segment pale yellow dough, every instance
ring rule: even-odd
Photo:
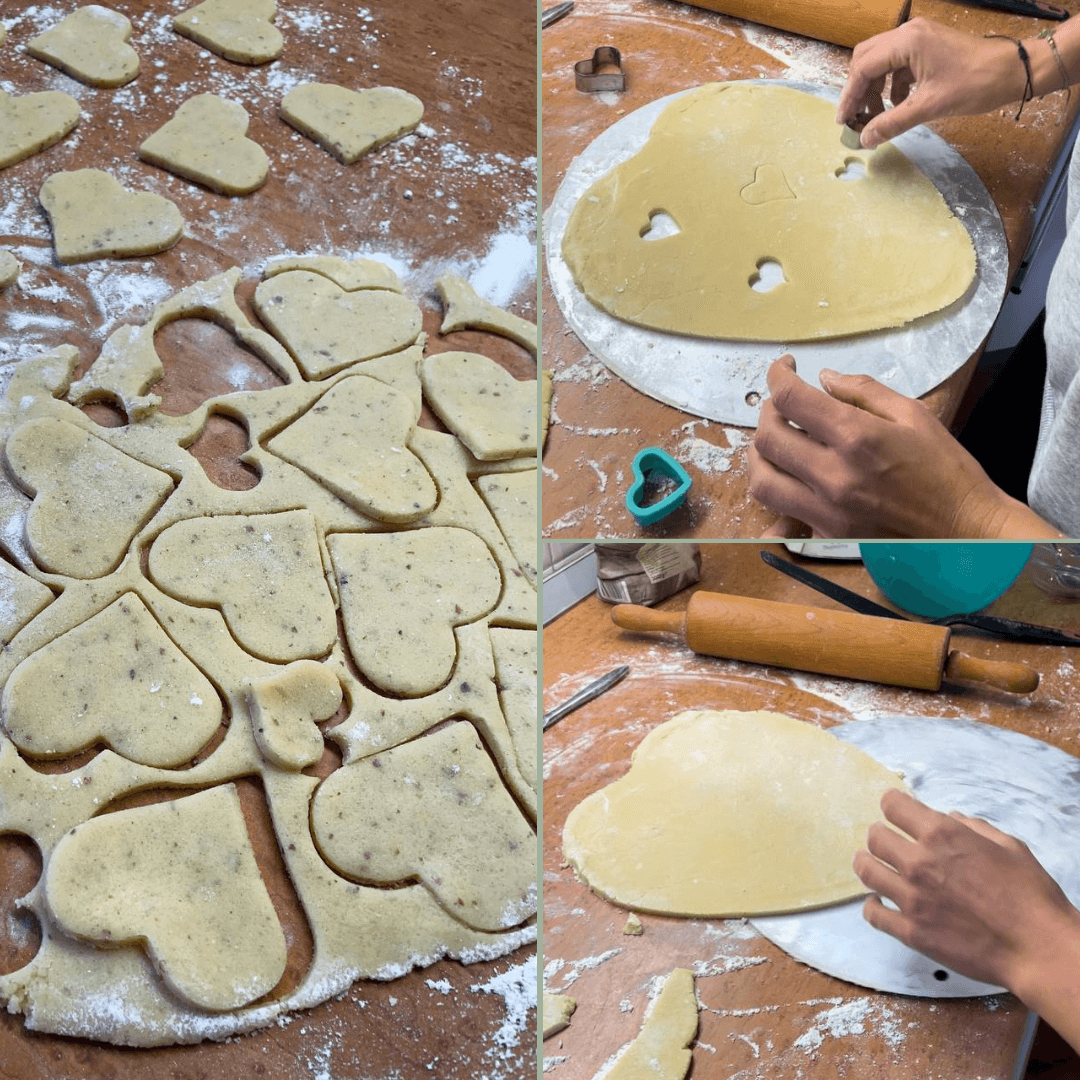
[[[471,328],[483,329],[509,338],[528,350],[535,356],[538,350],[536,324],[505,311],[481,297],[465,279],[453,274],[445,274],[436,280],[436,287],[444,304],[444,318],[440,328],[440,334],[447,334],[459,330]]]
[[[29,54],[57,67],[74,78],[89,85],[105,88],[118,87],[131,81],[137,76],[140,64],[138,55],[128,43],[132,33],[131,23],[123,14],[103,6],[91,4],[77,9],[49,30],[31,40],[26,47]]]
[[[787,87],[723,83],[705,85],[670,104],[656,121],[644,148],[591,185],[575,206],[565,232],[561,251],[579,288],[597,306],[617,317],[650,328],[704,337],[788,342],[845,335],[898,326],[946,307],[965,295],[976,273],[976,256],[970,237],[931,182],[890,143],[872,151],[846,149],[840,142],[832,103]],[[779,263],[785,280],[764,292],[752,288],[766,261]],[[647,235],[658,211],[674,219],[679,233],[655,239]],[[860,179],[841,179],[848,165],[866,170]]]
[[[650,1012],[647,1016],[638,1035],[606,1075],[611,1080],[683,1080],[690,1066],[692,1055],[689,1047],[696,1037],[698,1029],[698,1010],[692,971],[677,968],[668,975]]]
[[[535,589],[537,582],[536,552],[537,488],[538,480],[535,470],[484,476],[477,481],[477,488],[499,526],[523,573]]]
[[[277,11],[276,0],[203,0],[205,1],[173,18],[173,29],[228,60],[251,65],[263,64],[280,57],[283,46],[282,35],[272,23]]]
[[[20,264],[14,254],[6,249],[0,249],[0,288],[5,288],[17,281],[20,273]]]
[[[0,88],[0,170],[53,145],[70,132],[79,123],[80,111],[78,102],[68,94],[58,91],[47,91],[15,97]]]
[[[690,916],[722,917],[791,912],[848,900],[866,892],[850,865],[856,852],[865,846],[869,824],[882,819],[879,802],[887,788],[903,788],[901,778],[859,750],[811,724],[770,712],[686,712],[652,730],[634,751],[628,774],[585,799],[569,814],[563,833],[564,854],[594,891],[626,907],[642,911]]]
[[[544,993],[542,999],[543,1039],[547,1039],[550,1036],[566,1028],[577,1005],[576,999],[565,995],[551,994]]]
[[[50,219],[57,258],[61,263],[68,264],[109,257],[156,254],[172,246],[182,235],[184,223],[179,210],[171,200],[152,193],[131,191],[109,174],[95,169],[51,174],[41,186],[39,198]]]
[[[224,194],[241,195],[250,193],[265,184],[269,169],[269,161],[263,148],[246,136],[250,118],[241,104],[205,92],[185,101],[170,120],[145,140],[137,150],[141,159]]]
[[[412,130],[419,124],[423,114],[423,103],[414,95],[394,87],[376,87],[355,91],[334,84],[308,83],[291,89],[281,101],[280,114],[284,120],[316,142],[343,164],[352,164],[365,153]]]

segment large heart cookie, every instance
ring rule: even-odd
[[[277,12],[276,0],[203,0],[205,1],[175,17],[172,28],[215,53],[234,62],[255,65],[266,63],[280,56],[283,44],[282,36],[272,22]]]
[[[283,663],[327,654],[337,638],[335,608],[323,572],[314,518],[308,510],[259,515],[215,517],[180,521],[164,530],[150,546],[149,573],[160,587],[183,602],[218,607],[236,639],[246,650],[269,661]]]
[[[0,88],[0,168],[4,168],[24,159],[58,142],[76,126],[80,117],[79,103],[68,94],[57,91],[47,91],[16,98]]]
[[[76,79],[90,85],[107,88],[124,85],[136,77],[140,67],[138,55],[128,43],[132,32],[131,22],[121,13],[102,6],[91,4],[76,10],[51,29],[32,39],[26,47],[30,54],[59,68]]]
[[[437,503],[438,489],[424,465],[406,445],[414,426],[413,406],[407,395],[364,375],[344,379],[327,392],[309,411],[268,442],[268,449],[309,473],[346,502],[370,517],[397,523],[413,521],[426,515]]]
[[[41,758],[71,755],[99,741],[131,760],[159,767],[174,767],[192,758],[217,730],[222,717],[221,701],[214,687],[169,638],[135,593],[127,593],[101,612],[52,641],[20,663],[6,682],[1,700],[4,730],[25,753]]]
[[[426,356],[421,366],[424,395],[434,411],[452,432],[481,460],[495,460],[536,454],[537,445],[536,380],[517,381],[494,361],[482,355],[464,352],[445,352]]]
[[[103,945],[137,944],[145,948],[162,978],[182,999],[207,1010],[239,1008],[271,991],[284,973],[287,958],[285,937],[255,859],[235,786],[227,784],[175,800],[104,814],[72,829],[59,842],[49,860],[45,877],[45,895],[50,912],[69,934]]]
[[[419,124],[423,114],[423,103],[415,96],[398,88],[378,87],[355,91],[333,84],[311,83],[298,86],[286,94],[281,103],[280,112],[283,119],[316,142],[344,164],[351,164],[365,153],[413,129]]]
[[[107,173],[94,169],[52,174],[42,185],[39,198],[50,219],[57,257],[61,263],[68,264],[109,257],[153,254],[164,250],[176,243],[183,231],[183,220],[177,207],[170,200],[152,193],[130,191]]]
[[[205,92],[185,101],[170,120],[142,143],[137,152],[142,159],[224,194],[233,195],[247,194],[259,188],[266,181],[270,161],[260,145],[245,137],[249,122],[247,111],[237,103]]]
[[[334,534],[327,540],[339,586],[347,643],[357,666],[370,681],[388,693],[415,696],[433,693],[449,678],[457,655],[454,627],[476,620],[494,609],[501,591],[501,577],[486,545],[474,534],[462,529],[441,527],[386,534]]]
[[[256,290],[254,304],[260,317],[286,346],[308,379],[320,379],[354,363],[403,349],[415,341],[422,327],[421,312],[414,302],[391,291],[367,289],[348,293],[321,274],[298,270],[279,274],[260,283]]]
[[[42,418],[30,420],[16,429],[5,446],[4,455],[15,478],[34,498],[25,523],[26,540],[36,562],[47,571],[83,578],[99,577],[118,566],[136,532],[147,522],[174,487],[170,476],[129,456],[67,421]]]
[[[327,861],[344,874],[364,881],[389,882],[419,879],[449,914],[473,927],[493,931],[518,924],[534,912],[536,896],[536,855],[534,834],[502,782],[472,725],[461,722],[337,770],[319,786],[312,803],[311,819],[316,842]]]

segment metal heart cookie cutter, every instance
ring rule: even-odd
[[[576,62],[574,66],[576,88],[583,92],[623,91],[625,87],[625,75],[621,66],[621,54],[615,46],[602,46],[596,48],[591,58]],[[607,65],[612,65],[617,69],[613,72],[600,72],[600,68]]]
[[[681,464],[660,448],[653,447],[640,450],[632,462],[634,481],[626,494],[626,505],[630,512],[641,525],[651,525],[665,517],[683,504],[691,485],[691,478]],[[641,501],[648,495],[647,484],[659,489],[665,485],[665,481],[674,481],[675,486],[656,502],[646,505]]]

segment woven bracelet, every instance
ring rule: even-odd
[[[1024,107],[1034,96],[1031,64],[1029,55],[1022,41],[1008,36],[991,33],[987,33],[983,36],[988,39],[999,39],[1011,41],[1017,48],[1019,57],[1025,69],[1026,84],[1019,109],[1014,120],[1019,121]]]

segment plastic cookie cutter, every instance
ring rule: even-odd
[[[632,463],[634,481],[626,494],[627,508],[641,525],[651,525],[665,517],[683,504],[691,485],[691,478],[684,468],[670,455],[658,447],[651,447],[639,451]],[[659,500],[646,505],[643,501],[651,493],[647,490],[651,485],[654,491],[670,488]]]
[[[583,92],[623,91],[625,87],[625,75],[621,66],[621,54],[615,46],[600,46],[595,49],[592,58],[576,62],[574,66],[576,88]],[[603,66],[614,66],[615,71],[599,71]]]

